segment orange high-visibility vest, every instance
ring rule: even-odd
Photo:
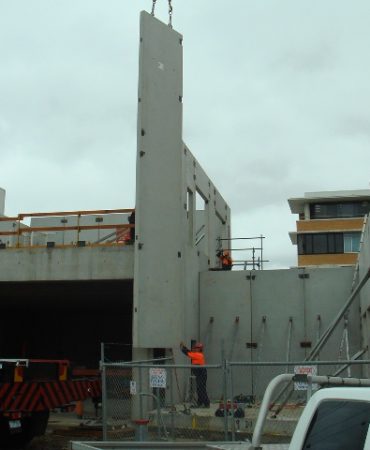
[[[191,351],[187,353],[187,354],[191,360],[191,363],[194,365],[205,365],[205,361],[204,354],[201,352]]]
[[[222,265],[229,266],[227,265],[232,265],[232,261],[230,257],[225,255],[222,258]]]

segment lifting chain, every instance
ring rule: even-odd
[[[169,21],[168,25],[171,29],[172,27],[172,19],[173,11],[172,0],[168,0],[168,7]],[[152,0],[152,6],[151,15],[154,16],[155,16],[155,9],[157,0]]]
[[[153,0],[151,14],[153,16],[155,15],[155,11],[156,1],[158,0]]]
[[[171,29],[172,27],[172,17],[173,13],[172,0],[168,0],[169,16],[169,21],[168,25]]]

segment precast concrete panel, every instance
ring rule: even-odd
[[[253,349],[248,345],[252,339],[252,332],[250,282],[247,278],[248,273],[241,271],[209,271],[200,273],[200,290],[201,338],[205,345],[205,352],[208,363],[216,364],[221,362],[223,357],[232,361],[251,361]],[[234,379],[234,391],[251,393],[252,389],[251,369],[243,369],[243,376]],[[212,379],[209,384],[212,392]]]
[[[288,270],[268,270],[251,272],[252,322],[252,336],[256,346],[253,356],[253,360],[268,361],[283,361],[295,359],[303,359],[304,353],[297,344],[304,338],[304,307],[302,303],[302,285],[297,268]],[[289,347],[289,336],[293,345]],[[290,354],[286,351],[290,347]]]
[[[185,178],[188,187],[194,191],[198,191],[205,201],[213,204],[216,214],[219,216],[220,220],[226,223],[230,219],[229,208],[226,202],[211,181],[202,167],[188,148],[184,144],[184,164],[186,173]]]
[[[32,217],[30,227],[59,227],[96,226],[96,228],[89,230],[66,230],[59,231],[47,230],[40,232],[32,232],[32,237],[31,241],[32,245],[46,245],[47,241],[52,241],[58,244],[73,244],[79,241],[84,241],[88,243],[94,243],[102,240],[109,235],[109,240],[114,240],[116,229],[115,225],[128,225],[128,214],[115,214],[89,215],[76,216],[78,215],[42,217]],[[112,225],[112,228],[99,228],[99,225]]]
[[[0,216],[3,216],[5,211],[5,193],[6,193],[4,189],[0,188]]]
[[[232,361],[274,362],[297,361],[304,361],[317,341],[320,333],[324,333],[348,298],[354,269],[350,267],[337,268],[320,268],[307,270],[297,269],[253,271],[216,271],[202,272],[200,280],[201,310],[201,334],[207,349],[206,353],[211,362],[219,362],[222,345],[226,358]],[[287,370],[294,370],[284,365],[277,367],[246,369],[234,381],[234,392],[262,394],[272,377]],[[359,330],[358,303],[351,308],[349,319],[349,344],[351,357],[361,348]],[[339,359],[339,345],[344,332],[341,324],[320,353],[320,359],[335,360]],[[337,368],[327,366],[320,369],[320,373],[330,373]],[[342,354],[341,359],[346,359],[348,355]],[[356,369],[351,372],[357,375]]]
[[[110,246],[108,247],[85,247],[55,248],[26,248],[1,250],[0,257],[0,281],[41,281],[64,280],[88,280],[133,279],[134,255],[133,246]]]
[[[198,250],[203,251],[208,257],[209,260],[208,267],[216,267],[218,263],[217,252],[221,243],[225,244],[226,249],[229,245],[229,241],[220,241],[220,239],[230,239],[230,208],[207,175],[199,163],[188,148],[184,145],[184,158],[185,178],[186,186],[183,188],[191,192],[194,197],[198,194],[204,201],[204,211],[198,211],[195,217],[195,229],[193,235],[195,241],[204,233],[204,237],[198,246]],[[188,214],[188,219],[194,216]],[[199,213],[203,213],[202,217]],[[204,225],[203,229],[200,227]]]
[[[370,222],[368,219],[363,231],[362,240],[359,257],[358,272],[357,282],[363,279],[363,278],[370,268]],[[360,295],[361,299],[361,308],[364,314],[370,305],[370,280],[364,286],[362,290]]]
[[[184,302],[184,252],[183,239],[186,224],[185,195],[183,191],[182,145],[182,36],[174,30],[147,13],[141,12],[140,41],[137,172],[135,266],[133,329],[133,342],[135,347],[170,347],[182,339],[184,328],[183,320]]]
[[[369,279],[362,289],[359,296],[360,300],[361,334],[362,344],[363,348],[367,349],[366,353],[364,357],[369,358],[370,354],[368,349],[370,345],[370,281]],[[359,257],[355,280],[358,283],[367,274],[370,269],[370,222],[367,218],[367,222],[364,228],[362,238],[362,244],[361,244]],[[370,376],[370,371],[366,368],[364,368],[363,376]]]
[[[304,359],[304,352],[299,345],[304,336],[304,310],[302,282],[299,277],[299,272],[296,268],[287,270],[274,270],[250,271],[251,296],[252,348],[251,360],[255,362],[271,361],[280,362]],[[274,367],[256,367],[252,369],[253,393],[258,396],[263,393],[271,379],[277,375],[293,368],[282,365]]]
[[[304,298],[306,314],[305,315],[305,340],[312,343],[312,348],[316,343],[318,338],[325,332],[344,305],[350,294],[353,275],[353,267],[335,267],[331,268],[318,268],[306,269],[305,273],[307,277],[303,279],[304,285]],[[319,354],[320,360],[328,360],[347,359],[346,350],[346,343],[341,339],[346,339],[344,332],[344,318],[338,324]],[[348,341],[350,358],[361,348],[360,336],[359,305],[359,299],[356,299],[349,310],[348,323]],[[319,367],[319,373],[324,375],[333,373],[337,367],[323,366]],[[312,350],[308,348],[308,353]]]

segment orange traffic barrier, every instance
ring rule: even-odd
[[[83,417],[84,410],[84,406],[83,401],[77,401],[75,407],[75,411],[78,418],[82,419]]]

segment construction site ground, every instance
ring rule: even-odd
[[[69,450],[71,441],[102,441],[102,425],[101,420],[96,418],[93,413],[82,418],[77,416],[75,412],[65,413],[58,412],[51,414],[46,434],[33,440],[29,446],[29,450]],[[177,426],[181,425],[177,432],[177,436],[186,441],[207,440],[224,440],[223,427],[224,419],[220,417],[215,417],[216,405],[208,409],[192,408],[184,414],[183,407],[177,404]],[[293,408],[287,418],[283,412],[278,418],[268,417],[265,424],[264,435],[264,441],[269,443],[286,442],[287,437],[291,436],[302,408]],[[258,408],[245,408],[245,417],[236,421],[237,426],[234,430],[236,440],[243,441],[250,439],[255,424]],[[124,435],[118,437],[116,432],[114,439],[134,440],[134,430],[126,428]],[[151,411],[153,429],[148,437],[157,433],[156,420],[156,411]],[[169,424],[169,410],[162,408],[161,413],[165,423]]]
[[[75,413],[52,413],[50,417],[46,434],[40,437],[34,438],[27,450],[67,450],[70,448],[69,443],[71,440],[76,441],[98,441],[102,439],[102,433],[101,422],[96,421],[94,417],[85,417],[82,419],[77,417]]]

